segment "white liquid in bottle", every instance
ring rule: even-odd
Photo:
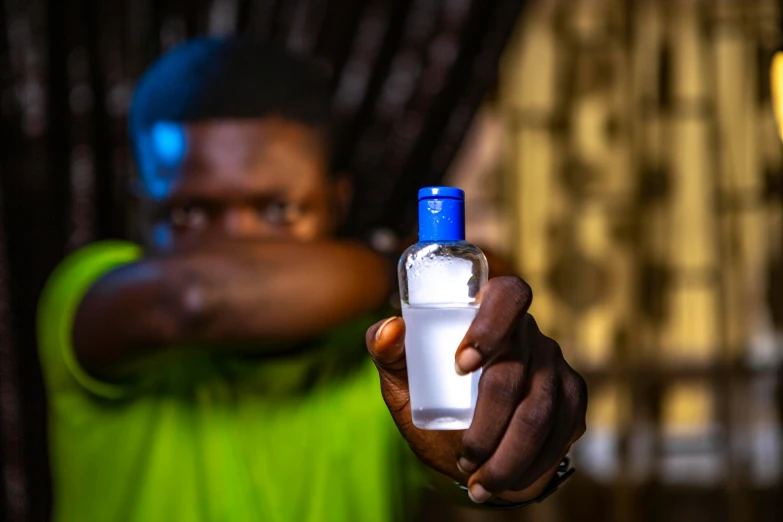
[[[406,355],[414,425],[424,429],[465,429],[470,425],[476,401],[480,371],[469,375],[460,376],[456,373],[454,365],[456,349],[476,315],[478,307],[474,306],[433,308],[413,307],[403,307],[402,313],[406,326]]]

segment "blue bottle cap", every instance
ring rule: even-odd
[[[426,187],[419,190],[418,194],[419,232],[419,242],[461,241],[465,239],[464,206],[464,191],[454,187]]]
[[[465,196],[463,190],[455,187],[439,186],[434,186],[428,187],[421,188],[418,192],[418,200],[434,198],[441,199],[446,198],[464,200]]]

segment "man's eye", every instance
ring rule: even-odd
[[[174,226],[183,228],[198,229],[203,227],[207,224],[209,216],[205,206],[198,204],[187,204],[172,207],[169,212],[169,219]]]
[[[289,225],[295,222],[301,217],[302,209],[300,205],[294,203],[283,201],[275,201],[264,205],[261,209],[261,213],[264,220],[270,224],[275,225]]]

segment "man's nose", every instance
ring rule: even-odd
[[[224,225],[226,234],[233,239],[261,239],[268,236],[268,230],[260,214],[252,206],[246,205],[229,208],[224,215]]]

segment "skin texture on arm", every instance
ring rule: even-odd
[[[182,345],[252,347],[259,349],[258,341],[297,341],[319,334],[345,321],[378,308],[388,295],[390,279],[388,265],[380,256],[358,244],[320,241],[309,243],[276,241],[272,242],[224,245],[146,259],[111,272],[98,281],[83,299],[75,318],[73,342],[77,358],[88,371],[98,374],[111,374],[128,362],[166,347]]]

